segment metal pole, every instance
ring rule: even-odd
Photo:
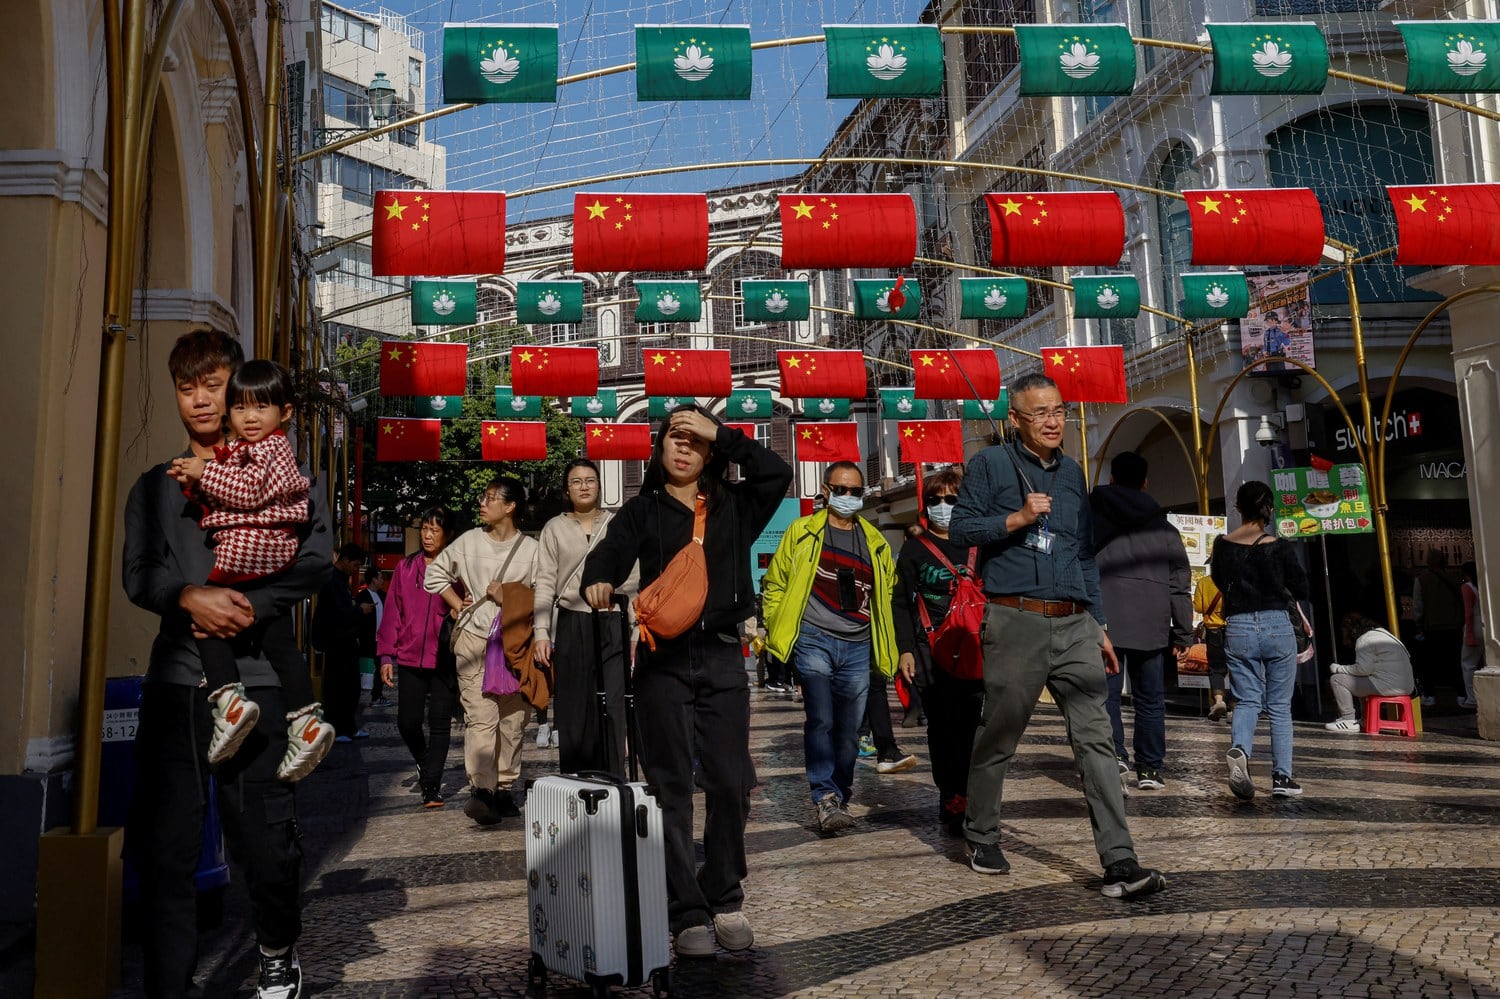
[[[274,348],[272,322],[278,273],[277,262],[282,247],[276,237],[276,225],[278,213],[276,156],[280,131],[278,121],[280,113],[282,66],[281,20],[277,0],[266,3],[267,33],[264,93],[265,103],[261,136],[259,219],[256,224],[260,235],[255,273],[254,353],[256,357],[271,357]]]
[[[1090,462],[1087,429],[1087,412],[1085,404],[1080,404],[1079,411],[1080,457],[1080,461],[1086,485],[1089,480],[1089,472]]]
[[[352,488],[352,539],[355,544],[363,545],[362,514],[364,433],[364,426],[361,422],[354,429],[353,483]]]
[[[1189,382],[1195,477],[1198,497],[1199,514],[1209,516],[1209,488],[1208,484],[1209,464],[1204,453],[1200,411],[1198,377],[1194,330],[1188,327],[1184,332],[1187,372]]]
[[[1399,632],[1400,614],[1395,591],[1387,522],[1387,509],[1383,475],[1376,475],[1377,461],[1367,457],[1365,468],[1371,494],[1376,542],[1389,630],[1394,634]],[[1346,262],[1345,279],[1351,314],[1351,328],[1360,393],[1361,416],[1368,456],[1376,454],[1377,430],[1374,424],[1369,391],[1368,372],[1360,309],[1353,265]]]

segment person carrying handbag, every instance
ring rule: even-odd
[[[1229,712],[1227,681],[1228,673],[1225,653],[1223,595],[1209,574],[1205,573],[1198,581],[1194,590],[1193,609],[1202,617],[1194,640],[1205,645],[1211,700],[1207,716],[1210,721],[1222,720]]]
[[[427,568],[423,583],[426,592],[440,594],[447,605],[460,614],[452,632],[459,691],[465,717],[464,756],[471,794],[464,813],[480,825],[491,825],[520,814],[511,792],[519,777],[523,732],[530,708],[521,690],[496,697],[485,693],[485,663],[492,624],[502,613],[506,584],[530,584],[538,544],[518,530],[513,519],[526,496],[524,484],[512,477],[497,477],[480,494],[479,525],[444,548]],[[506,645],[509,653],[511,624],[506,622]],[[525,607],[525,615],[529,620],[531,607]]]

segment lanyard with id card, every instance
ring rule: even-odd
[[[1048,526],[1048,515],[1041,515],[1028,531],[1023,541],[1023,546],[1044,556],[1051,556],[1055,536]],[[1016,445],[1012,444],[1006,447],[1024,491],[1022,496],[1039,491],[1031,483],[1015,453],[1011,449]],[[1051,481],[1046,484],[1050,487],[1055,482],[1056,474],[1055,468],[1051,474]],[[1049,490],[1046,495],[1052,495]]]

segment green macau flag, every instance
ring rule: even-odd
[[[807,418],[816,419],[832,419],[843,420],[848,419],[851,408],[851,400],[826,397],[820,398],[810,398],[802,400],[802,415]]]
[[[542,400],[540,396],[515,396],[510,386],[497,386],[495,390],[495,408],[497,418],[501,420],[529,419],[542,418]]]
[[[1484,20],[1395,22],[1405,44],[1408,64],[1406,85],[1407,93],[1443,94],[1448,93],[1500,93],[1500,21]]]
[[[770,419],[773,414],[773,402],[771,389],[740,389],[732,392],[727,401],[725,415],[726,420],[753,420]]]
[[[749,100],[751,95],[751,39],[749,26],[639,25],[635,28],[637,100]]]
[[[673,281],[640,280],[633,282],[639,299],[635,313],[635,321],[643,323],[670,322],[696,322],[702,318],[702,306],[700,286],[696,281]]]
[[[445,104],[468,103],[555,103],[558,68],[558,26],[523,24],[460,24],[444,24],[443,35],[443,100]]]
[[[913,280],[903,280],[898,291],[895,278],[879,279],[854,279],[854,318],[872,320],[899,319],[915,319],[919,317],[921,297],[919,285]]]
[[[1025,279],[1019,278],[998,278],[977,277],[973,278],[960,278],[961,308],[960,319],[1004,319],[1025,317],[1027,308],[1027,291]]]
[[[583,418],[605,418],[612,419],[618,416],[618,405],[617,390],[601,388],[594,396],[573,396],[570,401],[570,416]]]
[[[464,397],[460,395],[449,396],[413,397],[413,416],[420,418],[434,418],[457,419],[461,414],[461,410]]]
[[[560,324],[579,323],[583,321],[583,282],[579,280],[556,280],[552,281],[518,281],[516,293],[517,322],[524,324]]]
[[[962,418],[966,420],[986,420],[992,418],[998,421],[1004,421],[1008,412],[1008,394],[1003,388],[997,400],[983,400],[967,399],[963,401],[963,407]]]
[[[1015,28],[1021,63],[1019,93],[1023,96],[1123,95],[1132,92],[1138,60],[1128,27],[1118,24],[1032,25],[1018,23]]]
[[[943,75],[943,47],[938,25],[896,25],[846,26],[824,25],[828,64],[827,97],[832,98],[896,97],[936,97],[942,95]]]
[[[810,317],[810,290],[807,283],[798,281],[746,279],[741,282],[742,310],[746,322],[758,322],[804,321]]]
[[[1077,277],[1072,280],[1075,299],[1075,317],[1080,318],[1132,318],[1139,313],[1141,301],[1139,283],[1135,277],[1122,275]]]
[[[1247,279],[1243,274],[1235,272],[1215,273],[1183,273],[1182,278],[1183,293],[1182,314],[1187,319],[1241,319],[1249,312],[1249,292]]]
[[[1298,22],[1257,22],[1245,24],[1206,24],[1212,48],[1212,95],[1282,94],[1321,94],[1327,82],[1329,55],[1325,38],[1317,24]]]
[[[664,419],[670,415],[671,411],[680,405],[693,404],[697,402],[696,397],[686,396],[650,396],[648,400],[648,418],[653,419]]]
[[[912,387],[884,387],[880,389],[881,415],[883,420],[915,420],[926,419],[928,415],[928,401],[924,399],[914,399]]]
[[[470,325],[475,323],[477,318],[477,283],[473,281],[415,280],[411,281],[410,299],[411,305],[411,320],[414,325]]]

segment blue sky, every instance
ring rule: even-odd
[[[855,100],[827,100],[824,46],[814,44],[756,51],[750,102],[636,102],[634,73],[624,73],[561,87],[556,105],[493,105],[457,113],[429,124],[430,136],[449,147],[447,185],[450,189],[503,190],[513,195],[507,208],[512,224],[572,211],[570,190],[516,199],[523,189],[644,168],[819,155],[839,122],[855,107]],[[632,62],[635,24],[749,24],[753,41],[821,34],[822,24],[915,23],[927,0],[731,0],[727,3],[597,0],[504,3],[474,0],[382,0],[378,6],[406,16],[426,37],[429,107],[441,102],[441,28],[445,22],[559,23],[561,76]],[[799,167],[734,167],[595,185],[605,190],[696,191],[788,175]],[[350,8],[373,13],[378,5],[349,3]]]

